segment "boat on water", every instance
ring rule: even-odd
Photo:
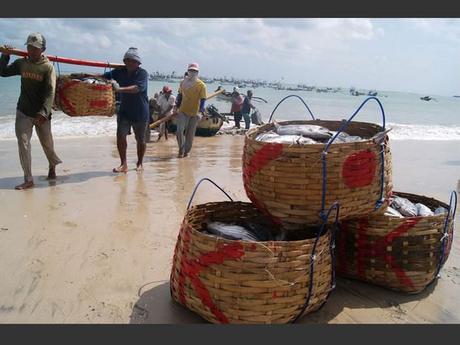
[[[433,98],[429,96],[423,96],[425,97],[420,97],[421,100],[428,101],[433,100]]]
[[[231,114],[220,114],[217,109],[214,105],[211,105],[206,108],[205,116],[202,117],[198,123],[195,134],[197,136],[207,137],[214,136],[221,128],[224,122],[227,121],[227,116]],[[172,118],[169,122],[167,128],[170,133],[176,133],[177,127],[176,118]]]

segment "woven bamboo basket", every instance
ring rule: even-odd
[[[184,218],[176,244],[170,280],[171,295],[174,300],[212,323],[251,324],[268,324],[293,322],[299,318],[320,308],[325,302],[334,286],[333,255],[333,227],[326,225],[317,237],[290,241],[253,242],[229,240],[205,233],[206,225],[210,221],[233,222],[248,220],[273,230],[274,226],[253,204],[242,202],[216,202],[198,205],[189,209]]]
[[[115,113],[115,94],[111,84],[90,84],[80,80],[73,78],[69,75],[58,76],[56,90],[55,105],[66,114],[70,116],[113,116]]]
[[[337,239],[337,274],[382,286],[394,290],[410,293],[416,293],[420,292],[435,279],[440,269],[447,259],[451,250],[454,227],[455,210],[452,212],[452,201],[450,206],[432,198],[407,193],[395,192],[393,194],[406,198],[415,203],[420,202],[433,209],[441,206],[449,210],[449,213],[425,217],[411,217],[399,218],[386,216],[382,214],[347,220],[340,223]]]
[[[375,124],[354,121],[349,123],[346,132],[351,135],[358,135],[368,140],[359,142],[343,143],[332,143],[324,155],[326,144],[293,145],[274,143],[268,143],[254,140],[258,134],[274,129],[274,124],[270,123],[248,131],[245,138],[243,158],[243,178],[245,191],[250,200],[254,203],[275,222],[289,228],[295,228],[299,224],[318,224],[322,222],[322,212],[337,201],[340,205],[340,218],[343,219],[367,214],[384,209],[388,202],[388,196],[392,189],[391,174],[391,157],[387,135],[382,142],[377,142],[377,137],[382,136],[383,127]],[[278,124],[319,125],[336,132],[344,123],[339,121],[308,120],[310,121],[283,121]]]

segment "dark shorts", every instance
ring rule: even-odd
[[[121,136],[125,137],[129,134],[130,130],[131,126],[132,127],[135,137],[138,142],[145,142],[146,131],[148,125],[148,121],[134,122],[127,119],[118,117],[117,120],[117,136]]]

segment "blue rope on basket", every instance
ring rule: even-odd
[[[457,204],[457,195],[456,191],[452,191],[450,198],[449,205],[449,209],[446,217],[445,220],[443,232],[443,235],[441,239],[442,243],[441,248],[441,253],[438,265],[435,276],[436,277],[438,276],[441,269],[442,268],[445,255],[446,246],[447,244],[446,239],[448,236],[448,226],[451,213],[453,206],[452,218],[453,222],[455,221],[455,217]],[[455,202],[453,203],[454,198]]]
[[[327,187],[327,156],[328,150],[330,146],[341,132],[343,132],[348,126],[351,121],[357,114],[367,102],[373,99],[377,102],[380,108],[382,115],[382,123],[383,133],[385,133],[385,113],[382,105],[378,98],[374,97],[368,97],[357,109],[350,118],[342,123],[337,132],[327,144],[326,144],[322,154],[323,175],[322,192],[322,202],[320,214],[320,217],[324,222],[327,218],[324,212],[325,208]],[[384,138],[382,138],[382,142],[381,144],[382,148],[381,153],[381,186],[380,196],[379,200],[377,200],[375,208],[376,210],[382,206],[384,200],[383,196],[384,190],[384,169],[385,165],[384,163],[385,155],[383,145],[384,147]]]
[[[193,191],[187,206],[187,210],[190,208],[192,201],[199,186],[203,181],[207,181],[211,183],[224,193],[232,202],[234,201],[225,191],[209,178],[202,178],[196,185]]]
[[[271,123],[273,115],[281,103],[282,103],[287,99],[293,97],[295,97],[299,99],[304,105],[310,114],[313,120],[316,120],[313,114],[308,106],[304,100],[300,96],[296,95],[288,95],[279,102],[275,107],[271,114],[268,122]]]
[[[328,210],[326,218],[323,222],[318,233],[315,241],[313,246],[312,253],[310,256],[310,265],[309,284],[308,295],[306,301],[298,315],[290,323],[295,323],[302,315],[308,306],[311,298],[313,286],[314,265],[316,248],[317,244],[327,225],[327,220],[329,216],[333,209],[336,209],[336,214],[332,233],[331,231],[330,251],[332,264],[331,273],[331,288],[324,302],[319,308],[320,308],[324,305],[330,294],[335,287],[336,278],[335,275],[335,244],[336,230],[338,226],[338,220],[339,216],[340,206],[338,202],[334,202]]]

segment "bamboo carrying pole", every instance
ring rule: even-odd
[[[169,115],[167,116],[154,122],[155,123],[150,124],[150,129],[156,128],[157,127],[163,123],[170,120],[171,119],[178,114],[176,112]],[[208,96],[207,96],[206,100],[208,100],[212,98],[225,91],[226,90],[222,89],[220,90],[215,92]]]
[[[107,62],[103,62],[87,60],[75,59],[55,56],[53,55],[45,55],[50,61],[55,62],[59,62],[69,64],[96,67],[115,68],[124,66],[124,64],[120,64]],[[7,54],[20,56],[24,57],[28,55],[27,51],[16,49],[1,48],[0,51]]]

